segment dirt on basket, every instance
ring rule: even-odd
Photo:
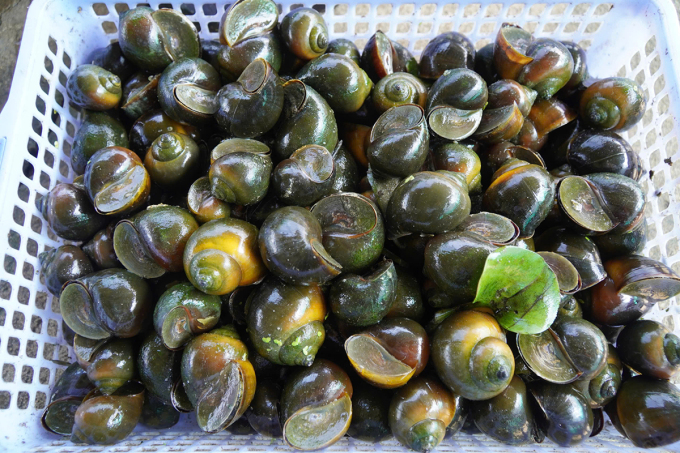
[[[4,0],[0,2],[0,59],[3,63],[0,67],[0,111],[6,103],[10,88],[15,65],[28,8],[32,0]]]

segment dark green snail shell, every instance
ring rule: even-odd
[[[171,351],[164,346],[162,338],[154,331],[150,331],[142,338],[137,358],[137,368],[140,379],[150,393],[167,403],[172,403],[172,389],[174,384],[180,380],[180,370],[181,352]]]
[[[41,271],[45,278],[45,284],[50,292],[56,296],[60,295],[62,286],[68,281],[77,279],[91,273],[95,270],[90,260],[80,247],[69,245],[64,245],[54,249],[41,253],[39,257],[41,267]]]
[[[384,223],[378,207],[369,199],[356,193],[338,193],[326,197],[317,202],[311,209],[311,213],[315,216],[321,225],[323,237],[323,245],[326,250],[336,261],[342,265],[345,272],[358,272],[364,270],[375,262],[379,257],[382,251],[385,238]]]
[[[50,228],[61,238],[76,241],[86,241],[107,224],[107,218],[96,212],[85,191],[71,184],[60,183],[38,201],[38,207]]]
[[[128,147],[128,140],[127,133],[124,126],[117,120],[111,116],[104,113],[96,112],[89,112],[73,139],[73,148],[71,152],[71,165],[75,173],[79,175],[84,173],[87,162],[92,155],[101,148],[112,146]]]
[[[355,43],[351,40],[343,38],[340,38],[333,40],[329,43],[325,53],[334,53],[344,55],[350,58],[356,62],[354,63],[360,64],[360,53]]]
[[[50,396],[50,400],[48,405],[43,413],[41,421],[44,428],[49,431],[61,435],[70,435],[73,427],[75,414],[77,409],[87,394],[91,392],[94,388],[93,384],[89,381],[85,370],[76,362],[68,366],[64,371],[59,379],[55,383]]]
[[[429,148],[429,135],[424,112],[421,106],[414,104],[406,104],[393,107],[381,115],[372,128],[370,138],[370,144],[366,152],[371,168],[385,174],[404,177],[408,176],[418,171],[424,164]]]
[[[388,417],[391,396],[389,392],[364,383],[360,380],[355,380],[353,384],[352,407],[352,419],[347,434],[353,438],[368,442],[379,442],[388,439],[391,435]]]
[[[520,70],[517,81],[522,84],[537,91],[540,98],[549,99],[569,82],[574,68],[574,62],[570,51],[561,42],[548,38],[537,38],[526,48],[526,55],[533,59]]]
[[[464,68],[459,68],[446,71],[442,76],[437,79],[430,89],[428,97],[427,110],[428,114],[435,106],[446,105],[463,110],[475,110],[484,108],[488,100],[488,91],[486,83],[479,75],[470,69]]]
[[[284,84],[284,107],[277,128],[274,146],[274,155],[279,160],[285,159],[302,146],[313,144],[322,146],[329,150],[334,150],[338,142],[338,129],[333,111],[323,97],[313,88],[294,78]]]
[[[262,258],[266,266],[273,274],[290,283],[307,285],[314,284],[322,284],[329,281],[341,272],[342,267],[324,248],[322,242],[322,228],[316,218],[306,209],[294,206],[287,206],[279,209],[271,213],[265,220],[260,230],[258,238],[259,247]]]
[[[132,339],[113,339],[100,347],[93,353],[86,371],[89,379],[104,394],[109,395],[113,393],[136,375],[135,362],[136,347]]]
[[[236,81],[240,76],[248,65],[258,58],[265,60],[278,72],[281,67],[283,59],[282,46],[280,39],[276,33],[268,33],[263,35],[251,37],[238,42],[232,46],[221,45],[216,57],[217,69],[222,79],[223,83],[231,83]]]
[[[182,58],[172,63],[164,70],[158,83],[158,99],[165,113],[177,122],[199,125],[207,123],[218,108],[215,97],[217,92],[222,86],[219,75],[215,69],[207,62],[199,58]]]
[[[326,24],[322,15],[314,9],[310,8],[298,8],[288,13],[282,20],[280,26],[280,30],[281,36],[289,51],[302,60],[310,60],[323,54],[326,50],[328,46],[328,30]]]
[[[185,189],[196,173],[200,164],[200,149],[196,142],[189,136],[172,132],[161,135],[153,142],[144,159],[144,164],[152,181],[168,191]]]
[[[433,172],[428,171],[415,173],[399,183],[390,197],[385,218],[391,237],[397,237],[412,233],[437,234],[452,230],[470,214],[471,204],[465,179],[461,174],[442,170]]]
[[[263,59],[256,59],[247,66],[236,82],[224,86],[217,94],[217,101],[219,105],[215,118],[219,126],[226,132],[236,137],[243,138],[251,138],[256,137],[270,130],[276,123],[283,109],[284,93],[282,82],[271,65]]]
[[[212,163],[208,175],[212,194],[222,201],[244,205],[254,204],[262,200],[266,194],[269,186],[272,169],[272,162],[268,153],[241,151],[236,150],[222,156]]]
[[[143,72],[138,72],[125,82],[121,102],[121,110],[131,119],[135,120],[145,113],[156,109],[160,107],[157,90],[160,74],[152,75],[151,76]]]
[[[376,266],[373,272],[365,276],[353,274],[345,274],[333,282],[329,295],[329,303],[334,315],[348,324],[354,326],[369,326],[377,323],[388,313],[396,297],[397,277],[396,270],[391,260],[387,260]]]
[[[335,173],[330,193],[349,192],[353,192],[357,191],[359,184],[359,173],[356,161],[346,147],[339,143],[333,152],[333,157],[335,165]]]
[[[79,107],[91,110],[102,111],[111,109],[117,107],[122,96],[122,89],[120,77],[98,66],[86,64],[77,67],[70,75],[67,81],[66,87],[69,98],[72,103]]]
[[[119,43],[124,55],[138,67],[151,72],[160,72],[171,63],[183,57],[196,58],[200,56],[200,44],[197,30],[185,15],[171,9],[164,9],[154,10],[145,6],[139,6],[121,14],[119,25]]]
[[[449,32],[441,34],[430,40],[423,50],[420,63],[420,76],[425,79],[436,80],[447,70],[451,69],[460,68],[474,69],[475,55],[476,54],[473,43],[463,34],[456,32]]]
[[[135,71],[135,67],[123,54],[119,43],[115,42],[105,47],[97,49],[90,54],[85,60],[86,62],[103,68],[115,74],[123,81],[124,81],[131,77]]]
[[[335,171],[335,163],[332,155],[325,147],[318,145],[306,145],[294,152],[289,158],[282,161],[277,165],[272,174],[271,183],[274,194],[282,201],[287,204],[301,206],[308,206],[331,192]]]
[[[274,380],[258,380],[255,395],[249,409],[245,415],[251,427],[260,435],[268,437],[276,437],[278,438],[282,436],[282,428],[279,413],[279,406],[281,390],[280,384]]]
[[[152,393],[146,392],[142,409],[142,413],[139,422],[147,427],[158,430],[170,428],[178,423],[180,418],[180,412],[174,408],[172,404],[164,401],[159,398]]]
[[[567,154],[567,160],[574,173],[580,175],[605,172],[612,173],[617,173],[639,181],[642,174],[641,162],[638,155],[626,141],[614,132],[606,131],[599,131],[585,130],[579,133],[569,143]]]

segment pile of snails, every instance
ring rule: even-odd
[[[669,380],[680,371],[680,339],[665,324],[640,318],[658,303],[680,294],[680,278],[666,264],[640,255],[647,238],[640,157],[619,134],[639,122],[647,106],[644,92],[635,81],[623,78],[591,79],[584,50],[576,44],[535,37],[517,25],[503,24],[494,42],[477,51],[469,39],[455,32],[441,34],[426,45],[419,63],[404,46],[376,31],[361,53],[349,39],[331,40],[322,15],[310,8],[297,8],[281,18],[272,0],[239,0],[230,5],[220,22],[219,41],[201,41],[194,25],[178,11],[140,6],[120,14],[119,41],[95,52],[68,77],[69,101],[85,113],[70,155],[75,181],[58,184],[37,202],[51,230],[69,243],[40,255],[45,286],[59,299],[64,334],[76,358],[56,383],[42,419],[45,428],[78,443],[111,444],[128,437],[138,423],[153,429],[171,428],[188,411],[200,430],[280,437],[295,449],[312,450],[329,446],[345,435],[377,442],[392,437],[416,451],[429,451],[457,432],[482,433],[506,444],[523,445],[548,439],[563,447],[577,444],[601,431],[606,416],[636,447],[657,447],[680,440],[680,389]]]

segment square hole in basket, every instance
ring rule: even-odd
[[[7,391],[0,391],[0,409],[8,409],[10,405],[11,401],[11,394]]]
[[[64,178],[68,178],[69,172],[69,168],[68,164],[64,161],[60,159],[59,165],[59,169],[60,175],[64,177]]]
[[[457,13],[458,9],[458,4],[447,4],[443,6],[442,11],[442,15],[445,17],[449,17],[453,16]]]
[[[339,4],[335,6],[333,11],[334,15],[340,15],[338,16],[346,15],[348,11],[348,4]]]
[[[36,96],[36,104],[35,102],[36,107],[40,113],[44,115],[46,111],[46,106],[44,101],[40,96]]]
[[[6,254],[4,258],[4,271],[8,273],[14,275],[16,271],[16,260],[15,258],[11,256]]]
[[[35,271],[34,266],[28,262],[24,262],[23,265],[22,272],[22,276],[27,280],[32,281],[34,277]]]
[[[568,5],[567,3],[560,3],[553,6],[550,11],[550,15],[554,16],[559,15],[563,15]]]
[[[118,31],[117,27],[115,23],[111,21],[106,21],[102,22],[102,28],[106,34],[112,34],[117,32]]]
[[[25,221],[25,215],[24,211],[20,208],[16,206],[15,205],[13,212],[13,221],[19,225],[23,226],[23,225]]]
[[[4,308],[0,307],[0,327],[3,326],[4,326],[6,317],[6,312]]]
[[[30,299],[30,292],[27,287],[20,286],[17,294],[17,298],[20,303],[27,306]]]
[[[24,365],[22,369],[21,379],[23,383],[30,384],[32,383],[33,379],[34,372],[32,367]]]
[[[343,22],[339,23],[335,23],[334,26],[334,32],[339,33],[343,33],[347,32],[347,23]]]
[[[49,336],[56,337],[58,333],[58,323],[53,319],[49,319],[48,322],[47,328],[47,332]]]
[[[50,129],[48,132],[48,142],[55,147],[59,148],[58,147],[58,138],[57,133]]]
[[[20,234],[13,230],[10,230],[8,234],[8,243],[10,247],[16,250],[19,250],[21,242],[21,238]]]
[[[114,6],[114,8],[119,15],[124,12],[128,10],[129,10],[129,6],[125,3],[116,3]]]
[[[15,373],[15,367],[11,364],[4,364],[2,370],[2,381],[10,383],[14,381]]]
[[[418,25],[417,29],[417,33],[423,34],[431,32],[433,25],[431,22],[420,22]]]
[[[63,71],[59,71],[59,74],[58,79],[60,84],[64,87],[66,87],[68,81],[68,77],[66,75]]]
[[[67,133],[70,137],[74,137],[75,133],[75,128],[73,124],[69,121],[67,121],[66,128]]]
[[[17,403],[17,408],[22,409],[22,410],[27,408],[29,404],[30,398],[28,392],[22,391],[21,390],[18,394]]]
[[[593,13],[593,15],[597,16],[601,16],[607,14],[612,9],[613,5],[612,3],[605,3],[598,5]]]
[[[49,151],[45,151],[44,156],[43,156],[45,164],[46,164],[51,168],[53,168],[54,162],[54,155]]]
[[[463,12],[463,17],[472,17],[477,15],[481,9],[481,4],[477,3],[473,3],[465,6]]]
[[[23,330],[25,322],[25,315],[19,311],[15,311],[13,315],[12,324],[13,328],[16,330]]]
[[[180,5],[180,11],[185,15],[192,15],[196,14],[196,9],[194,4],[190,3],[184,3]],[[215,9],[215,13],[212,15],[216,14],[216,5],[212,5]]]
[[[507,11],[506,16],[509,17],[515,17],[521,14],[524,9],[524,4],[521,3],[511,4]]]
[[[588,34],[591,34],[597,32],[600,28],[602,24],[601,22],[592,22],[587,25],[584,32]]]
[[[45,393],[40,391],[37,391],[36,393],[34,406],[36,410],[44,409],[46,405],[47,397]]]
[[[28,179],[32,179],[34,174],[34,168],[32,164],[28,161],[24,159],[23,168],[22,166],[23,173]]]
[[[32,315],[30,328],[32,332],[37,333],[35,334],[40,334],[42,329],[42,318],[38,317],[39,316]]]
[[[39,372],[39,376],[38,378],[40,383],[44,385],[45,385],[49,384],[50,374],[50,370],[47,368],[41,367]]]
[[[578,30],[579,26],[579,23],[577,22],[570,22],[566,24],[565,25],[563,31],[566,33],[572,33]]]
[[[208,25],[208,31],[211,33],[217,33],[219,30],[219,23],[217,22],[209,22]]]
[[[63,62],[66,67],[70,69],[71,67],[72,61],[70,56],[68,53],[64,52],[62,59]]]
[[[407,33],[410,31],[411,27],[411,23],[409,22],[402,22],[398,24],[397,25],[396,33]]]
[[[41,171],[39,181],[42,187],[49,190],[50,186],[50,177],[43,171]]]
[[[38,118],[34,117],[32,119],[32,128],[34,132],[38,135],[42,135],[42,123]]]
[[[401,5],[398,10],[398,14],[401,16],[410,16],[414,14],[415,8],[415,4],[411,3],[407,3]]]
[[[22,183],[19,183],[17,194],[22,201],[27,202],[30,196],[30,192],[27,186]]]
[[[467,34],[471,33],[474,29],[474,23],[472,22],[465,22],[460,25],[458,31],[463,34]]]
[[[500,3],[495,3],[497,4],[492,4],[487,7],[484,13],[484,17],[495,17],[499,16],[503,5]]]
[[[449,32],[453,31],[453,22],[449,21],[441,24],[440,25],[438,29],[438,33],[440,34]]]
[[[162,3],[157,7],[160,9],[172,9],[173,7],[171,3]]]
[[[31,138],[29,138],[27,144],[27,150],[32,157],[37,157],[39,149],[37,142]]]
[[[30,358],[37,358],[38,344],[36,341],[32,340],[28,340],[27,342],[26,351],[26,356]]]
[[[215,3],[207,3],[209,4],[204,4],[202,8],[203,10],[204,15],[209,16],[213,16],[217,14],[217,7]]]
[[[10,355],[17,356],[19,352],[20,345],[20,341],[18,338],[14,337],[9,337],[7,344],[7,351]]]
[[[193,23],[195,27],[198,32],[201,32],[201,24],[198,22],[193,22]]]
[[[54,96],[55,100],[60,107],[64,107],[64,105],[65,99],[63,94],[60,90],[56,89],[55,90]]]
[[[422,16],[431,16],[435,14],[437,10],[437,5],[433,3],[428,3],[421,6],[419,12],[421,17]]]
[[[376,11],[377,16],[387,16],[391,14],[392,14],[393,8],[392,4],[381,4],[377,6]]]
[[[53,37],[49,36],[48,39],[48,47],[51,52],[56,55],[58,49],[56,40]]]
[[[105,3],[94,3],[92,6],[93,10],[97,16],[105,16],[109,14],[109,11]]]
[[[359,22],[355,24],[355,34],[363,34],[368,32],[368,22]]]
[[[323,15],[326,11],[326,5],[324,4],[314,4],[313,6],[312,4],[312,9],[316,10],[318,12]]]
[[[4,280],[3,280],[1,281],[0,282],[0,298],[4,299],[5,300],[9,300],[9,299],[11,295],[12,288],[10,283]],[[0,326],[4,325],[4,319],[3,321],[0,325]]]
[[[390,25],[389,22],[382,22],[377,24],[376,25],[376,31],[380,31],[384,33],[388,33],[390,29]]]
[[[32,215],[31,218],[31,228],[34,232],[39,234],[41,233],[42,225],[42,220],[40,219],[34,215]]]

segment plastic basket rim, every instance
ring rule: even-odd
[[[33,64],[32,55],[39,55],[41,43],[31,31],[32,27],[27,25],[22,34],[20,49],[13,74],[10,92],[6,103],[0,114],[0,212],[4,212],[10,207],[13,194],[10,190],[8,174],[12,169],[10,165],[14,159],[5,152],[14,148],[12,132],[20,124],[21,116],[13,114],[13,110],[24,106],[31,91],[25,89],[33,82],[27,76]],[[656,9],[662,26],[656,33],[665,36],[670,43],[674,37],[680,38],[680,19],[672,0],[631,0]],[[666,75],[680,84],[680,46],[669,46],[667,48],[667,68]],[[69,0],[32,0],[26,19],[26,24],[38,23],[44,10],[51,4]],[[386,3],[396,4],[405,3],[424,3],[420,0],[381,1],[371,0],[343,0],[349,4],[367,3],[371,4]],[[527,4],[544,3],[548,5],[562,3],[575,3],[570,0],[528,0],[523,2]],[[462,6],[472,3],[478,3],[474,0],[457,2],[449,1],[429,0],[425,3],[433,3],[441,6],[450,3],[457,3]],[[323,2],[299,1],[305,6]],[[680,443],[669,446],[673,450],[680,449]],[[615,6],[623,0],[607,0]],[[158,0],[152,0],[152,7],[162,2]],[[0,445],[0,451],[4,451],[6,446]],[[82,448],[74,445],[74,451]],[[348,32],[347,36],[351,37],[354,33]],[[98,2],[89,0],[93,4]],[[506,3],[504,0],[497,3]]]

